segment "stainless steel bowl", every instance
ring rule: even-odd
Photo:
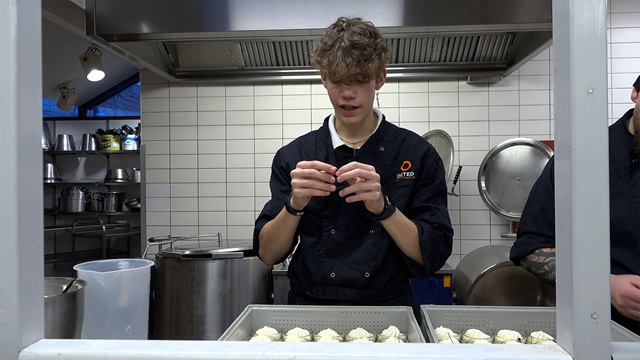
[[[104,182],[112,182],[116,183],[121,182],[130,182],[131,180],[129,174],[127,170],[123,168],[116,168],[112,169],[109,169],[104,179]]]

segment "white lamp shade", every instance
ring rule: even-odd
[[[77,94],[67,90],[61,90],[61,94],[57,103],[57,107],[61,110],[67,112],[71,111],[74,105],[77,98]]]
[[[83,54],[81,54],[79,58],[84,72],[88,80],[93,82],[102,80],[105,75],[104,68],[100,58],[100,53],[95,51],[91,48]]]

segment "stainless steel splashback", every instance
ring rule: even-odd
[[[226,81],[258,81],[269,80],[292,81],[317,78],[317,71],[310,66],[309,54],[324,28],[340,16],[358,16],[371,21],[382,30],[393,50],[393,56],[388,67],[389,78],[465,77],[470,81],[498,81],[549,46],[552,38],[551,0],[354,0],[350,1],[328,0],[323,1],[303,0],[166,0],[150,2],[146,0],[87,0],[85,5],[87,17],[87,34],[171,80]]]

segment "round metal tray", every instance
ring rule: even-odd
[[[450,136],[446,131],[439,129],[434,129],[424,134],[423,137],[426,140],[434,147],[441,158],[443,162],[445,171],[445,176],[446,180],[449,180],[453,170],[454,156],[454,145],[452,140]]]
[[[552,150],[542,142],[527,138],[514,138],[501,143],[489,151],[483,160],[479,168],[478,179],[478,186],[481,198],[488,207],[495,213],[511,221],[519,220],[530,191],[533,185],[542,172],[544,167],[553,154]]]

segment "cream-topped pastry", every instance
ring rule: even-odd
[[[380,333],[378,337],[378,342],[404,342],[406,338],[407,337],[403,334],[401,332],[396,326],[391,325]]]
[[[351,341],[352,342],[372,342],[372,341],[366,338],[358,338]]]
[[[451,329],[441,326],[439,326],[434,330],[437,338],[440,342],[451,339],[459,340],[460,339],[460,335],[455,333]]]
[[[369,339],[374,336],[373,335],[373,334],[364,329],[359,327],[350,331],[347,336],[352,339]]]
[[[285,334],[288,336],[295,336],[302,337],[309,336],[310,334],[310,332],[308,330],[297,327],[292,329],[291,329]]]
[[[261,335],[266,336],[272,339],[277,341],[281,339],[281,335],[276,329],[266,326],[264,326],[256,331],[256,335]]]
[[[454,337],[449,337],[451,338],[443,338],[443,339],[438,341],[438,343],[458,344],[461,342],[456,338]]]
[[[330,328],[329,328],[322,330],[314,335],[315,341],[320,342],[331,342],[335,341],[337,342],[342,337],[337,332]]]
[[[355,341],[361,339],[368,341],[375,341],[376,336],[373,334],[362,328],[358,328],[351,330],[347,335],[347,341]]]
[[[503,329],[498,331],[494,339],[495,343],[503,344],[508,343],[522,343],[522,336],[519,332],[512,330],[507,329]]]
[[[257,335],[255,336],[254,336],[248,341],[253,342],[269,342],[273,341],[273,339],[267,336],[263,335]]]
[[[286,333],[285,338],[285,342],[298,342],[309,341],[310,339],[310,333],[308,330],[297,327],[292,329],[291,329]]]
[[[476,343],[474,344],[483,343],[490,343],[491,338],[492,337],[477,329],[468,329],[468,331],[467,329],[463,335],[462,340],[462,341],[468,343]]]
[[[536,331],[531,333],[527,339],[527,342],[531,344],[550,344],[555,343],[554,338],[550,335],[542,331]]]
[[[387,343],[400,343],[404,342],[403,339],[395,336],[391,336],[386,338],[382,341],[380,342]]]

